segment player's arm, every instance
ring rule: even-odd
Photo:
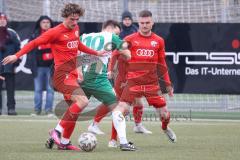
[[[3,59],[2,61],[3,65],[6,65],[7,64],[16,62],[18,58],[19,58],[25,54],[29,53],[32,50],[40,45],[46,44],[49,43],[55,39],[56,35],[56,32],[55,34],[54,30],[51,29],[47,31],[41,35],[37,38],[31,41],[23,47],[23,48],[13,55],[8,56]]]
[[[162,44],[160,49],[159,50],[159,55],[158,60],[159,66],[158,64],[160,74],[160,78],[163,78],[164,81],[166,86],[167,91],[169,95],[169,96],[173,96],[173,89],[171,83],[170,77],[168,72],[168,68],[165,60],[166,55],[165,57],[165,45],[163,40],[162,43],[160,44]]]
[[[105,56],[106,51],[97,51],[90,48],[83,44],[80,40],[79,38],[79,42],[78,49],[82,52],[93,55],[100,56]]]
[[[125,56],[126,57],[126,61],[127,60],[131,59],[131,53],[129,49],[125,49],[121,50],[120,48],[119,53]],[[125,43],[125,42],[124,41],[124,43]],[[126,45],[127,45],[127,44],[126,43]],[[126,46],[126,48],[127,48],[127,47]]]
[[[78,83],[79,83],[83,82],[83,78],[82,67],[82,59],[81,52],[78,52],[77,60],[76,64],[77,66],[76,67],[78,75]],[[80,36],[80,41],[82,41],[82,36]]]
[[[131,53],[129,49],[128,48],[128,44],[127,42],[120,39],[120,37],[114,34],[112,36],[112,41],[115,46],[115,49],[117,49],[119,53],[120,54],[122,54],[128,61],[131,57]]]
[[[78,53],[77,60],[76,66],[77,64],[76,68],[78,76],[78,83],[79,83],[83,82],[84,78],[83,79],[82,65],[81,53]]]

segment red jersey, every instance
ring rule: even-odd
[[[83,52],[96,55],[98,53],[97,52],[91,49],[90,49],[83,44],[81,42],[79,38],[79,28],[77,24],[74,29],[69,29],[64,26],[63,22],[55,27],[50,29],[35,39],[31,41],[26,45],[18,52],[15,54],[18,58],[23,55],[30,52],[33,49],[41,45],[47,44],[51,44],[51,48],[54,58],[55,68],[61,67],[62,68],[61,64],[63,64],[74,59],[76,59],[78,51],[79,50]],[[72,67],[76,68],[76,64],[75,60],[74,60],[72,65],[65,68],[66,70],[73,69]]]
[[[132,82],[132,84],[134,83],[137,85],[145,85],[153,83],[157,83],[159,78],[158,69],[160,66],[159,70],[161,75],[165,81],[166,85],[170,85],[171,84],[166,63],[165,60],[165,46],[163,38],[160,37],[154,33],[152,33],[149,37],[143,36],[138,32],[126,37],[125,41],[129,42],[129,49],[131,52],[131,58],[129,61],[128,59],[127,77],[128,82]]]

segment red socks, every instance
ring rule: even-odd
[[[99,123],[109,112],[109,110],[110,112],[109,107],[105,106],[107,105],[102,104],[98,106],[98,109],[96,114],[94,118],[94,122],[95,122]]]
[[[133,109],[133,115],[135,123],[141,123],[142,119],[143,111],[143,106],[134,106]]]
[[[112,127],[111,140],[113,140],[117,141],[117,132],[113,124],[113,121],[112,123]]]
[[[168,125],[170,121],[170,112],[167,111],[163,113],[165,115],[161,115],[162,129],[165,130],[166,130]]]
[[[73,131],[77,120],[79,115],[79,113],[83,110],[75,103],[73,103],[64,114],[63,118],[61,119],[60,124],[63,128],[63,135],[62,135],[64,138],[69,139],[72,134]]]

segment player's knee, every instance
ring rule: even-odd
[[[119,102],[118,104],[114,109],[114,111],[120,111],[122,114],[126,114],[129,110],[129,105],[125,102]]]
[[[162,114],[160,115],[161,117],[161,121],[168,122],[170,121],[170,112],[166,110],[160,113]]]
[[[88,105],[89,101],[87,97],[85,96],[76,96],[76,104],[77,102],[78,106],[85,107]]]
[[[142,98],[136,98],[134,104],[132,105],[143,106],[143,103]]]
[[[117,104],[116,102],[112,103],[110,105],[108,104],[107,106],[109,110],[110,111],[114,110],[116,108]]]
[[[150,105],[151,105],[155,108],[161,108],[165,106],[166,106],[166,102],[165,98],[161,96],[156,96],[158,97],[148,97],[147,100],[149,104]]]
[[[88,105],[89,101],[87,97],[82,97],[81,100],[81,102],[84,107]]]

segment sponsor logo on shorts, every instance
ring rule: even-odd
[[[138,56],[149,57],[153,57],[154,55],[154,51],[153,50],[145,49],[137,49],[137,51],[136,52]]]

